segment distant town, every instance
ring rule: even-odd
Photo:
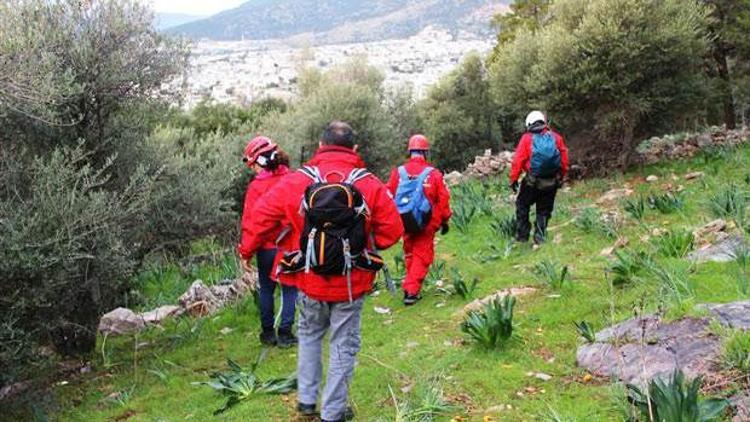
[[[454,35],[440,28],[428,27],[410,38],[372,42],[315,46],[305,46],[304,42],[269,41],[200,41],[193,46],[192,65],[185,88],[186,92],[185,108],[189,108],[204,99],[244,104],[269,96],[290,99],[297,95],[297,79],[298,69],[305,67],[324,69],[359,56],[365,56],[370,63],[384,73],[386,87],[397,87],[407,84],[411,86],[415,95],[420,98],[429,86],[451,70],[471,51],[485,53],[492,49],[495,40],[490,37],[482,38],[474,34],[464,33]]]

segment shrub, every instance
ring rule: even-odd
[[[733,331],[725,340],[722,348],[721,359],[722,366],[728,369],[736,370],[740,372],[745,376],[750,375],[750,333],[739,331]]]
[[[516,300],[513,296],[508,295],[501,298],[495,298],[480,311],[471,312],[466,318],[461,326],[461,330],[472,338],[485,348],[494,349],[500,346],[511,337],[513,330],[513,310]]]
[[[631,401],[634,405],[643,420],[650,420],[666,422],[700,422],[707,421],[717,418],[729,404],[727,400],[719,399],[700,399],[699,392],[703,380],[699,377],[688,382],[680,370],[674,372],[668,382],[656,377],[648,383],[648,393],[642,391],[640,387],[631,384],[627,386]]]
[[[740,227],[746,227],[746,211],[748,203],[748,194],[736,185],[730,184],[711,197],[709,200],[709,210],[715,217],[722,218],[730,218]]]
[[[539,281],[545,283],[554,290],[558,290],[562,288],[569,279],[568,266],[562,266],[557,262],[545,259],[535,264],[532,271]]]
[[[685,230],[674,230],[654,239],[653,243],[659,255],[666,257],[677,258],[683,258],[692,250],[694,242],[694,236],[692,232]]]

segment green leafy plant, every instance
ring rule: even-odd
[[[721,354],[721,363],[724,368],[741,372],[745,376],[750,375],[750,333],[734,329],[724,341]]]
[[[488,244],[486,248],[481,251],[477,254],[475,259],[482,264],[493,261],[504,260],[510,257],[513,249],[513,243],[507,239],[502,239],[498,244],[492,243]]]
[[[297,381],[296,374],[292,374],[287,377],[263,380],[256,375],[256,370],[268,351],[266,348],[247,371],[231,359],[227,359],[229,371],[222,373],[218,372],[211,375],[211,381],[205,382],[194,382],[193,385],[206,385],[221,393],[226,398],[226,402],[218,409],[214,411],[214,415],[223,413],[240,403],[260,394],[287,394],[297,389]]]
[[[654,238],[653,243],[658,254],[664,257],[677,258],[683,258],[693,249],[694,241],[694,236],[692,232],[685,230],[673,230],[661,236]]]
[[[645,199],[640,195],[637,199],[625,199],[623,202],[623,209],[633,218],[639,221],[641,221],[645,215],[646,209],[646,203]]]
[[[473,278],[472,281],[467,283],[464,277],[455,267],[452,271],[452,283],[453,293],[458,295],[465,300],[471,299],[474,295],[478,282],[478,278]]]
[[[611,222],[604,219],[600,210],[594,207],[587,207],[581,211],[574,221],[574,224],[580,229],[587,233],[597,233],[612,238],[617,237],[617,232],[614,226]]]
[[[643,420],[666,422],[701,422],[713,420],[719,416],[729,404],[727,400],[719,399],[700,399],[699,392],[703,380],[699,377],[687,382],[683,373],[679,370],[674,372],[668,382],[658,378],[649,381],[647,392],[642,391],[640,387],[631,384],[627,385],[630,400],[637,410]]]
[[[476,214],[477,210],[476,206],[472,203],[462,201],[456,203],[453,207],[453,214],[451,220],[456,229],[461,233],[464,234],[468,233],[471,224]]]
[[[474,311],[469,313],[461,325],[461,330],[485,348],[490,349],[496,349],[512,336],[513,328],[513,310],[516,300],[514,296],[508,295],[501,298],[495,298],[487,304],[479,311]]]
[[[558,262],[552,261],[548,259],[544,259],[533,266],[532,271],[538,280],[546,284],[550,287],[555,290],[562,288],[569,279],[569,271],[568,266],[561,266]]]
[[[447,415],[460,409],[459,407],[451,404],[446,400],[442,389],[437,382],[433,382],[428,388],[420,390],[409,399],[399,401],[390,385],[389,389],[396,411],[394,421],[399,422],[428,422],[433,421],[437,416]]]
[[[490,223],[490,227],[493,233],[501,237],[508,239],[512,239],[516,236],[517,228],[517,221],[515,215],[510,215],[498,214]]]
[[[648,203],[650,208],[658,211],[662,214],[671,214],[683,209],[685,204],[683,199],[679,194],[675,194],[671,193],[657,194],[653,194],[648,197]]]
[[[579,322],[574,322],[575,325],[579,333],[587,342],[592,343],[596,341],[595,333],[592,326],[586,321]]]
[[[620,286],[638,281],[645,272],[651,260],[650,256],[646,253],[642,251],[636,252],[624,250],[614,252],[614,260],[606,270],[611,276],[611,281],[613,285]]]
[[[750,247],[743,243],[735,248],[731,253],[735,263],[736,269],[736,276],[735,278],[737,282],[739,292],[746,295],[750,294]]]
[[[429,271],[425,279],[428,285],[435,285],[439,281],[445,281],[446,262],[442,260],[437,259],[430,267]]]
[[[747,227],[746,216],[746,212],[748,204],[748,194],[735,184],[730,184],[714,195],[710,197],[708,204],[710,212],[716,217],[721,218],[727,218],[731,219],[740,227]]]
[[[661,293],[665,295],[679,306],[682,306],[688,300],[694,298],[694,292],[688,281],[688,270],[677,266],[663,266],[653,262],[649,266],[649,271],[659,283],[661,289]]]

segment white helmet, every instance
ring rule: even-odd
[[[531,111],[526,118],[526,128],[528,129],[532,127],[535,123],[541,122],[546,125],[546,118],[544,114],[540,111]]]

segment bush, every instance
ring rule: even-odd
[[[466,318],[461,326],[461,330],[467,334],[484,347],[490,349],[494,349],[500,346],[511,337],[513,330],[513,310],[516,300],[513,296],[508,295],[501,298],[495,298],[480,311],[471,312]]]
[[[0,157],[6,178],[14,179],[14,183],[5,186],[0,193],[0,223],[3,233],[0,243],[0,271],[6,279],[0,286],[0,312],[3,316],[3,328],[11,328],[10,334],[21,329],[33,343],[32,350],[51,342],[61,354],[81,354],[93,349],[99,315],[121,303],[128,288],[127,279],[132,275],[137,262],[137,228],[145,221],[156,184],[156,177],[140,171],[133,176],[128,186],[120,192],[104,189],[117,160],[111,158],[105,166],[97,168],[87,163],[88,155],[80,145],[74,149],[57,149],[47,158],[36,157],[27,167],[15,160],[17,155]],[[4,358],[2,362],[13,362]]]
[[[623,208],[630,216],[639,221],[643,220],[646,210],[646,206],[645,201],[643,197],[639,196],[638,198],[632,200],[630,199],[625,199],[623,202]]]

